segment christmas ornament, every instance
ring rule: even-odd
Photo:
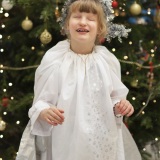
[[[3,121],[1,117],[0,118],[0,131],[4,131],[6,127],[6,122]]]
[[[138,82],[135,78],[131,83],[131,86],[135,88],[137,88],[138,84]]]
[[[157,28],[160,28],[160,6],[157,5],[157,7],[154,18],[154,22],[156,23]]]
[[[118,2],[115,0],[113,0],[112,5],[113,8],[117,8],[118,6]]]
[[[3,107],[7,107],[9,103],[9,98],[7,97],[3,97],[2,100],[2,105]]]
[[[59,18],[60,16],[59,8],[58,5],[55,9],[55,14],[56,18]]]
[[[32,29],[33,25],[32,21],[27,17],[26,16],[25,20],[22,21],[21,25],[24,30],[27,31]]]
[[[119,10],[118,9],[114,9],[114,14],[115,16],[119,16]]]
[[[137,52],[136,53],[138,59],[137,62],[142,65],[144,64],[144,62],[148,61],[150,56],[150,54],[143,48],[142,44],[143,40],[139,40],[139,51]]]
[[[147,74],[148,81],[149,87],[149,89],[152,89],[153,84],[154,80],[153,65],[153,62],[151,61],[149,62],[150,68],[150,70]]]
[[[133,3],[130,7],[130,11],[132,15],[139,15],[140,14],[142,9],[140,5],[135,2],[136,3]]]
[[[125,15],[126,17],[126,12],[125,11],[121,11],[120,14],[120,16],[124,17]]]
[[[1,6],[2,4],[2,6],[5,10],[9,10],[12,9],[13,5],[13,2],[9,0],[3,0]]]
[[[51,42],[52,38],[52,36],[47,30],[46,28],[41,34],[40,36],[40,40],[43,44],[47,44]]]

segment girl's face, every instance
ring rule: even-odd
[[[77,11],[72,13],[69,20],[68,27],[69,32],[71,41],[73,41],[73,40],[80,43],[87,43],[87,42],[91,43],[95,43],[96,38],[98,33],[98,19],[96,14],[83,12],[82,12]]]

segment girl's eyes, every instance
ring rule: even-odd
[[[91,17],[87,17],[88,20],[91,21],[95,21],[95,18]],[[78,15],[76,15],[72,17],[79,19],[83,16]]]
[[[80,18],[82,17],[78,15],[76,15],[72,17],[76,18]]]
[[[95,19],[94,18],[90,18],[89,16],[88,20],[91,21],[95,21]]]

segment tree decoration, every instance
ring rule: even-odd
[[[26,31],[28,31],[32,29],[33,25],[32,21],[27,17],[26,16],[25,20],[23,20],[21,24],[22,28]]]
[[[60,13],[58,5],[57,5],[55,9],[55,14],[56,18],[59,18],[60,17]]]
[[[156,24],[157,28],[160,28],[160,1],[158,0],[157,1],[157,8],[155,12],[154,21]]]
[[[10,0],[3,0],[1,6],[2,4],[2,6],[5,10],[9,10],[12,9],[13,5],[13,2]]]
[[[9,98],[7,97],[3,97],[2,100],[2,105],[3,107],[7,107],[9,103]]]
[[[133,81],[132,79],[131,85],[132,87],[137,88],[138,86],[138,82],[135,78]]]
[[[118,6],[118,2],[115,0],[113,0],[112,5],[113,8],[117,8]]]
[[[137,59],[138,58],[137,62],[142,65],[144,64],[144,62],[148,61],[150,57],[150,54],[143,48],[142,44],[143,40],[139,40],[139,50],[140,51],[136,52]]]
[[[142,9],[140,5],[135,2],[130,6],[130,11],[132,15],[136,15],[135,16],[140,14]]]
[[[154,79],[153,66],[153,62],[151,61],[149,62],[150,68],[150,70],[147,74],[148,81],[149,87],[149,89],[152,89]]]
[[[6,122],[2,120],[2,117],[0,117],[0,131],[4,131],[6,127]]]
[[[52,36],[48,31],[46,28],[41,34],[40,36],[40,40],[43,44],[47,44],[51,42],[52,38]]]

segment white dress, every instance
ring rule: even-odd
[[[120,65],[115,56],[102,46],[96,46],[91,54],[85,55],[77,54],[70,50],[70,46],[69,41],[65,40],[60,42],[46,53],[43,58],[40,65],[36,71],[35,78],[35,89],[34,87],[35,95],[33,104],[29,111],[29,115],[31,124],[31,128],[30,130],[32,135],[37,135],[43,139],[46,144],[43,146],[39,145],[40,150],[38,159],[45,160],[141,160],[141,157],[135,143],[127,129],[124,125],[121,118],[117,118],[114,116],[113,109],[114,104],[125,98],[128,94],[128,90],[125,85],[121,82],[120,71]],[[52,126],[41,120],[37,119],[41,110],[48,108],[53,105],[64,110],[64,115],[65,119],[63,125]]]

